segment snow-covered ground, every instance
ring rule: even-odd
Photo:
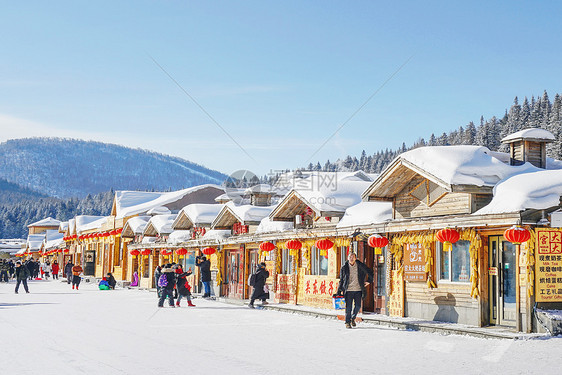
[[[14,294],[14,283],[0,285],[0,331],[2,335],[2,346],[0,350],[0,374],[7,374],[177,374],[372,374],[500,374],[559,373],[562,338],[515,341],[452,336],[397,330],[360,323],[357,329],[347,330],[341,322],[263,310],[251,310],[245,307],[195,299],[196,308],[181,307],[157,309],[155,294],[146,291],[130,290],[100,291],[93,285],[83,285],[80,291],[74,291],[65,283],[53,281],[35,281],[30,283],[31,294]]]

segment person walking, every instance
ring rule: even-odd
[[[9,265],[8,261],[4,260],[2,260],[2,262],[0,266],[0,282],[4,282],[8,283],[9,281],[9,275],[8,277],[9,271]]]
[[[15,266],[12,260],[10,259],[8,263],[9,265],[9,277],[10,279],[14,278],[15,270]]]
[[[66,276],[67,280],[67,284],[70,284],[72,280],[72,269],[74,266],[74,265],[70,259],[69,259],[64,269],[64,273]]]
[[[29,277],[30,273],[28,268],[24,265],[22,265],[20,261],[16,262],[15,274],[16,280],[15,293],[18,294],[18,290],[21,282],[22,283],[27,294],[28,292],[29,294],[29,289],[27,284],[27,280]]]
[[[58,260],[54,260],[52,265],[51,265],[53,280],[56,279],[58,280],[59,266],[59,265],[57,261]]]
[[[162,288],[162,292],[158,302],[158,307],[163,307],[165,299],[168,298],[169,303],[170,307],[175,307],[174,304],[173,291],[176,284],[176,277],[173,269],[169,263],[163,267],[162,274],[158,281],[158,285]]]
[[[340,280],[337,295],[343,295],[345,298],[346,308],[345,327],[349,328],[357,326],[355,320],[362,304],[362,300],[366,295],[366,286],[373,281],[374,276],[373,271],[360,261],[358,261],[355,253],[350,252],[346,263],[341,267],[340,274]]]
[[[154,274],[155,286],[157,291],[157,295],[158,299],[160,298],[161,294],[161,289],[158,285],[158,282],[162,273],[162,268],[159,264],[155,269]]]
[[[83,272],[83,268],[80,265],[78,261],[72,268],[72,289],[77,289],[78,291],[81,280],[80,274]]]
[[[214,293],[212,289],[211,280],[210,261],[204,256],[197,256],[196,259],[196,266],[200,268],[201,281],[202,281],[204,288],[204,293],[203,298],[214,296]]]
[[[254,301],[257,299],[262,300],[262,305],[267,303],[267,299],[269,299],[269,291],[267,290],[266,281],[269,276],[269,273],[266,268],[266,264],[263,262],[258,265],[258,268],[255,273],[251,276],[250,281],[251,286],[253,286],[253,293],[252,293],[249,305],[250,308],[254,308]]]
[[[187,277],[192,274],[191,267],[187,272],[183,272],[181,265],[176,268],[177,284],[177,290],[178,296],[176,304],[177,307],[180,307],[180,302],[182,297],[187,299],[187,303],[189,307],[196,307],[192,302],[191,297],[191,287],[188,282]]]
[[[51,266],[49,261],[48,260],[44,262],[41,267],[42,267],[42,272],[45,278],[46,279],[48,280],[50,276],[51,270]]]
[[[33,260],[33,258],[28,259],[24,265],[28,270],[29,272],[29,279],[31,280],[34,274],[35,270],[35,263]]]

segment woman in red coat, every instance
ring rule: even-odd
[[[55,260],[54,259],[52,266],[51,264],[53,280],[56,279],[58,280],[59,266],[58,262]]]

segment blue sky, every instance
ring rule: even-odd
[[[273,170],[304,166],[322,143],[368,99],[406,60],[411,59],[333,139],[315,155],[313,162],[353,155],[412,144],[418,138],[449,131],[483,117],[500,116],[516,97],[560,93],[562,50],[557,46],[562,5],[555,2],[463,2],[462,6],[453,2],[301,1],[272,2],[268,1],[122,1],[14,2],[2,1],[0,16],[0,140],[36,136],[58,136],[96,140],[143,148],[179,156],[226,173],[245,167],[261,175]],[[152,57],[252,156],[248,157],[233,141],[159,69]]]

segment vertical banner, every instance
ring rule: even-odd
[[[389,297],[389,316],[404,317],[404,279],[401,273],[397,270],[393,270],[392,272],[391,291]]]
[[[537,302],[557,302],[562,301],[562,231],[555,229],[537,229],[537,241],[535,255],[535,269],[536,273],[535,282],[535,294]]]

